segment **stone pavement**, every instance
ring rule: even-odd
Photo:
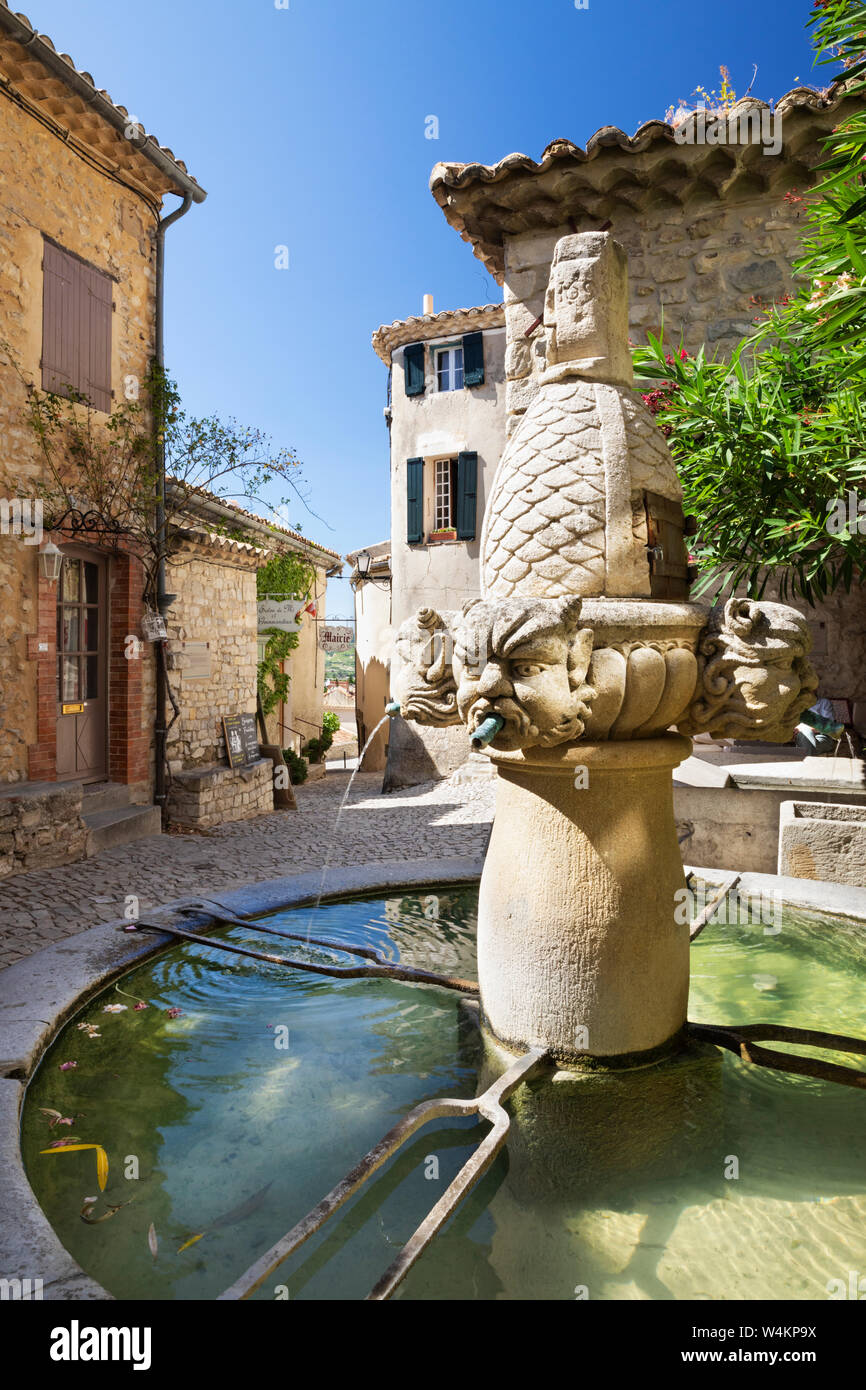
[[[75,864],[17,875],[0,883],[0,969],[54,942],[98,924],[123,918],[127,896],[137,896],[141,913],[177,898],[199,896],[330,865],[362,864],[374,861],[480,855],[484,852],[493,818],[494,780],[469,777],[461,769],[448,780],[381,795],[382,773],[359,773],[335,831],[340,802],[349,784],[349,773],[330,771],[322,781],[296,788],[299,812],[286,811],[221,826],[207,832],[162,835],[112,849]]]

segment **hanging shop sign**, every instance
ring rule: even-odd
[[[279,600],[267,598],[257,602],[257,625],[259,633],[268,629],[290,632],[298,632],[298,615],[304,608],[304,601],[295,599]]]
[[[255,714],[238,714],[223,717],[222,722],[228,759],[230,767],[247,766],[257,761],[260,755]]]
[[[326,652],[348,651],[355,642],[355,635],[352,627],[344,626],[335,626],[323,624],[319,627],[318,640],[318,645],[320,649]]]

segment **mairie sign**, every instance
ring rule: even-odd
[[[282,600],[264,599],[257,602],[257,623],[258,631],[262,632],[268,629],[276,629],[281,631],[294,632],[298,631],[297,617],[304,606],[303,600]]]
[[[355,636],[353,628],[348,626],[321,625],[319,629],[318,642],[319,647],[326,652],[342,651],[347,650],[354,644]]]

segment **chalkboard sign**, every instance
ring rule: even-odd
[[[255,715],[251,714],[224,716],[222,720],[228,758],[230,767],[247,766],[256,761],[260,755]]]

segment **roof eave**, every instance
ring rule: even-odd
[[[60,54],[34,29],[17,14],[7,8],[6,0],[0,0],[0,26],[20,45],[36,55],[45,66],[124,137],[129,124],[129,118],[75,68],[73,64]],[[165,175],[173,187],[167,190],[190,196],[193,202],[202,203],[207,197],[206,191],[149,135],[140,140],[133,139],[129,142]]]

